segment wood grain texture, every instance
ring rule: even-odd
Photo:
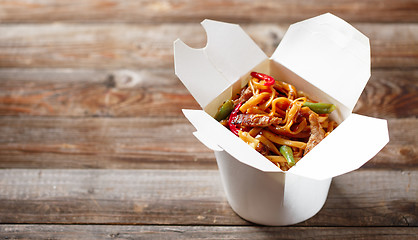
[[[0,67],[34,68],[38,67],[61,68],[98,68],[102,69],[139,68],[173,68],[173,41],[180,38],[192,47],[202,47],[206,45],[206,35],[198,20],[194,23],[174,24],[112,24],[108,25],[100,24],[20,24],[0,25]],[[418,24],[379,24],[359,23],[353,25],[370,38],[372,62],[372,67],[418,67]],[[290,24],[242,24],[243,28],[269,57],[273,53]]]
[[[203,146],[192,134],[195,128],[184,118],[158,118],[145,117],[141,118],[46,118],[1,118],[0,127],[2,134],[0,149],[0,162],[7,168],[21,167],[48,168],[161,168],[167,169],[176,168],[215,168],[215,162],[212,151]]]
[[[181,109],[200,109],[198,104],[175,75],[172,69],[116,70],[68,69],[18,69],[0,69],[0,115],[17,116],[48,116],[71,117],[90,117],[94,116],[107,117],[136,117],[140,116],[165,117],[182,117]],[[418,116],[418,69],[413,69],[373,69],[371,77],[353,112],[369,116],[384,118],[405,118]]]
[[[349,21],[376,22],[418,22],[418,17],[416,13],[418,6],[417,2],[413,0],[392,1],[388,0],[354,1],[349,0],[335,1],[328,0],[319,2],[315,1],[269,0],[260,2],[248,0],[211,0],[197,1],[187,0],[151,1],[147,0],[135,1],[110,0],[106,1],[95,0],[85,1],[80,0],[70,1],[56,1],[52,0],[34,1],[21,0],[17,1],[7,0],[1,2],[0,9],[3,9],[0,16],[0,21],[5,23],[24,22],[53,22],[57,21],[66,22],[173,22],[199,21],[206,18],[237,22],[290,22],[297,21],[327,12],[331,12]]]
[[[1,0],[0,5],[0,239],[298,239],[415,239],[418,234],[418,94],[418,0],[320,1],[267,0],[263,1],[239,0]],[[183,116],[181,108],[199,109],[198,105],[174,74],[173,41],[179,38],[193,48],[206,46],[206,33],[199,23],[206,18],[240,24],[267,55],[271,55],[282,39],[290,24],[321,14],[330,12],[344,19],[370,38],[371,49],[372,75],[353,112],[388,120],[390,143],[359,170],[334,178],[326,204],[316,216],[295,226],[277,227],[263,227],[247,222],[234,213],[226,200],[213,152],[200,143],[192,134],[194,128]]]
[[[46,170],[0,170],[0,223],[16,223],[115,224],[202,225],[247,225],[251,224],[236,215],[228,205],[222,188],[218,171],[213,170]],[[361,170],[334,178],[327,201],[322,210],[312,218],[297,225],[300,226],[388,226],[397,227],[418,225],[418,214],[416,205],[418,170],[391,171]]]
[[[39,69],[0,69],[0,115],[24,115],[47,116],[86,117],[96,116],[119,117],[132,117],[147,116],[164,117],[183,116],[181,109],[199,109],[200,107],[181,82],[174,74],[173,69],[137,70],[94,70],[84,69],[80,70],[68,69],[49,69],[45,70]]]
[[[357,103],[353,111],[360,114],[376,117],[385,118],[393,118],[418,117],[418,72],[417,68],[412,70],[404,70],[386,71],[376,70],[372,71],[372,75]]]
[[[388,228],[374,227],[352,227],[348,228],[334,227],[274,227],[252,226],[166,226],[144,225],[140,226],[100,225],[32,225],[28,224],[21,225],[11,224],[9,225],[0,225],[0,238],[9,239],[159,239],[163,240],[190,239],[240,239],[284,239],[295,240],[311,238],[320,240],[324,239],[357,240],[404,240],[415,239],[418,232],[418,227],[392,227]]]
[[[0,139],[0,168],[83,168],[156,169],[216,169],[216,163],[213,153],[196,139],[191,133],[196,130],[184,117],[174,118],[152,118],[148,117],[136,118],[94,118],[12,117],[2,117],[0,123],[0,131],[3,135]],[[389,119],[390,143],[364,166],[371,168],[389,168],[404,169],[410,167],[418,167],[418,132],[418,120],[413,118],[405,119]]]

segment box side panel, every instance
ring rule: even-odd
[[[246,220],[260,224],[269,225],[281,225],[290,224],[288,220],[288,216],[284,215],[285,209],[283,209],[284,188],[285,180],[285,173],[274,173],[274,178],[264,172],[244,164],[225,152],[215,152],[215,154],[221,177],[222,182],[228,201],[235,212]]]
[[[293,222],[300,222],[305,220],[313,216],[318,213],[325,203],[327,198],[330,185],[332,179],[317,180],[309,178],[298,176],[287,172],[286,174],[283,207],[285,209],[290,221],[291,218]]]

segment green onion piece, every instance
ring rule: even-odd
[[[291,166],[295,165],[295,160],[294,160],[292,148],[286,145],[282,145],[279,150],[282,155],[284,156],[287,161],[290,167]]]
[[[326,103],[318,103],[306,102],[302,105],[305,107],[308,107],[313,111],[318,114],[326,114],[330,113],[337,108],[336,107],[336,106],[332,104]]]
[[[224,103],[219,109],[214,118],[218,121],[220,121],[224,119],[233,111],[234,105],[232,101],[233,100],[228,100],[224,102]]]

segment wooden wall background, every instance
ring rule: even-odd
[[[93,237],[112,237],[113,231],[128,236],[141,231],[152,232],[154,237],[171,237],[234,236],[238,238],[256,238],[268,233],[283,234],[293,239],[309,236],[329,237],[338,232],[349,238],[358,236],[370,239],[377,236],[403,239],[417,233],[418,127],[418,0],[319,1],[179,0],[152,1],[84,0],[65,1],[49,0],[1,0],[0,6],[0,165],[0,236],[14,232],[14,237],[56,236],[52,232],[59,229],[65,236],[78,237],[88,232]],[[191,135],[193,128],[180,112],[182,108],[200,108],[174,74],[172,42],[179,37],[192,47],[203,47],[206,42],[205,32],[199,23],[206,18],[240,24],[244,29],[268,55],[272,54],[290,24],[328,11],[349,22],[370,38],[372,53],[372,76],[355,108],[356,113],[388,119],[391,142],[360,170],[334,179],[326,206],[317,216],[299,225],[288,228],[264,228],[252,227],[233,213],[226,201],[220,186],[214,155]],[[179,185],[166,185],[171,181]],[[111,224],[95,226],[90,224]]]

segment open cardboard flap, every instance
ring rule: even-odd
[[[255,43],[242,29],[239,25],[231,24],[210,20],[204,20],[202,23],[207,35],[207,46],[201,49],[195,49],[191,48],[178,39],[174,43],[175,73],[180,78],[183,83],[203,109],[226,89],[236,82],[242,76],[261,62],[268,58],[265,54]]]
[[[386,120],[371,118],[351,113],[370,76],[370,48],[368,38],[344,21],[331,14],[325,14],[292,25],[269,61],[266,56],[243,30],[238,25],[206,20],[202,22],[207,34],[207,47],[200,49],[192,49],[179,40],[174,41],[175,61],[175,70],[177,75],[205,111],[199,110],[183,110],[185,115],[198,131],[194,135],[210,148],[216,151],[223,149],[241,162],[263,171],[272,172],[282,172],[280,169],[212,118],[214,112],[206,107],[213,105],[218,107],[226,100],[230,98],[238,86],[242,86],[248,78],[249,72],[270,61],[277,64],[270,64],[266,73],[275,72],[269,67],[280,66],[288,72],[298,76],[303,85],[298,89],[308,92],[319,89],[323,94],[324,98],[337,105],[337,116],[343,116],[338,127],[293,167],[288,171],[294,174],[315,179],[327,179],[357,169],[374,156],[389,140]],[[292,79],[280,79],[292,83]]]
[[[200,138],[197,138],[210,149],[215,150],[223,149],[235,158],[246,164],[261,170],[264,171],[281,171],[280,169],[252,148],[246,143],[240,139],[227,129],[220,124],[212,117],[202,110],[182,110],[186,117],[194,126],[198,130],[196,135]]]
[[[292,24],[272,56],[273,60],[281,64],[320,89],[346,106],[352,111],[366,84],[370,77],[370,46],[368,38],[345,21],[331,14],[327,13],[298,23]]]
[[[343,122],[330,134],[316,146],[293,167],[287,171],[297,175],[304,176],[319,180],[334,177],[354,170],[359,168],[378,153],[389,141],[389,137],[387,125],[387,121],[385,120],[368,117],[356,114],[352,114]]]

